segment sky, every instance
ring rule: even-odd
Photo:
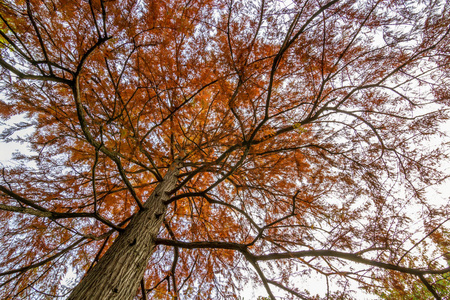
[[[291,287],[295,287],[301,289],[306,289],[310,291],[312,296],[313,295],[317,294],[325,298],[327,289],[326,288],[327,284],[324,276],[320,276],[313,271],[308,279],[302,278],[292,278],[291,282],[293,283]],[[11,160],[15,152],[23,154],[32,154],[26,144],[11,141],[13,142],[5,143],[0,142],[0,167],[4,167],[8,165],[12,164]],[[253,300],[258,298],[259,296],[266,297],[267,294],[261,282],[258,282],[256,287],[250,283],[246,284],[242,292],[240,300]],[[15,116],[7,120],[0,120],[0,134],[9,126],[24,121],[23,116]],[[365,294],[360,292],[352,295],[357,297],[357,299],[366,300],[379,299],[375,296]],[[29,128],[12,135],[11,138],[15,138],[18,134],[22,137],[25,137],[32,132],[32,128]],[[282,295],[277,288],[273,287],[273,291],[275,295]],[[69,281],[72,277],[69,273],[67,277]],[[357,290],[356,284],[352,289]]]

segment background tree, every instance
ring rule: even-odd
[[[112,1],[4,0],[0,2],[2,117],[22,116],[24,121],[4,128],[2,141],[25,141],[33,154],[16,154],[13,163],[3,168],[1,181],[0,292],[3,299],[46,299],[57,296],[72,299],[228,299],[239,296],[246,281],[263,286],[271,300],[281,295],[298,299],[319,299],[301,279],[321,275],[328,289],[321,296],[350,299],[354,288],[377,293],[401,291],[406,280],[419,284],[438,300],[445,296],[440,278],[450,271],[446,262],[448,243],[448,200],[435,201],[425,192],[447,178],[445,163],[449,151],[444,130],[449,103],[449,4],[445,1],[348,0],[302,1],[158,1],[136,0]],[[32,134],[20,134],[24,128],[32,128]]]

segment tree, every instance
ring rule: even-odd
[[[384,289],[399,290],[401,285],[385,287],[386,281],[414,280],[438,300],[444,295],[431,279],[450,272],[445,259],[448,247],[448,201],[435,202],[426,191],[444,182],[449,174],[443,163],[449,158],[444,125],[448,119],[449,95],[449,5],[447,1],[367,0],[274,1],[136,0],[112,1],[4,0],[0,3],[2,118],[22,115],[23,122],[7,126],[1,135],[2,141],[23,141],[29,146],[32,154],[16,153],[14,162],[2,168],[1,190],[1,294],[3,299],[48,299],[61,296],[71,299],[225,299],[237,298],[246,281],[263,286],[271,300],[278,295],[299,299],[320,299],[300,281],[313,275],[326,279],[327,291],[321,296],[348,299],[355,288],[380,294]]]
[[[434,283],[433,286],[433,290],[427,289],[425,285],[418,282],[414,282],[411,278],[404,279],[406,280],[400,282],[403,286],[403,290],[398,289],[399,285],[397,283],[397,289],[391,289],[390,286],[384,291],[378,294],[384,299],[404,299],[409,300],[432,299],[436,294],[438,298],[440,294],[441,295],[448,295],[448,291],[450,290],[449,283],[448,274],[447,272],[446,276],[441,276],[437,277],[433,276],[431,279]]]
[[[376,290],[376,293],[383,299],[403,299],[410,300],[431,299],[435,296],[439,297],[439,295],[448,295],[448,291],[450,291],[450,277],[449,279],[450,272],[445,274],[433,275],[429,276],[427,281],[423,278],[419,281],[414,280],[414,278],[405,274],[390,278],[384,278],[383,283],[384,288]],[[429,283],[428,281],[432,281],[432,288],[426,287]],[[446,253],[448,253],[448,249],[441,249]],[[446,255],[448,265],[448,255]]]

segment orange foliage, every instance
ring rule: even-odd
[[[449,204],[434,204],[424,191],[448,176],[448,170],[440,167],[449,152],[441,126],[448,118],[450,5],[444,1],[405,5],[403,1],[229,1],[225,0],[117,1],[5,0],[0,3],[0,84],[2,92],[0,115],[4,119],[21,114],[24,124],[5,125],[1,141],[19,140],[29,146],[32,155],[20,154],[2,170],[0,202],[0,294],[2,299],[38,299],[66,294],[102,256],[133,215],[139,211],[139,200],[145,202],[176,157],[183,159],[177,187],[173,190],[154,254],[143,279],[146,296],[155,299],[231,299],[239,296],[246,282],[261,284],[273,300],[276,295],[307,297],[307,288],[294,282],[316,273],[331,281],[330,290],[354,280],[363,290],[381,294],[383,283],[396,282],[389,288],[401,290],[405,274],[422,275],[448,272],[443,257],[449,250],[447,214]],[[429,253],[418,248],[425,241],[431,245]],[[27,136],[20,133],[24,128],[34,129]],[[146,299],[140,289],[135,299]]]

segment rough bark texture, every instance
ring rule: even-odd
[[[154,247],[154,241],[162,224],[166,210],[164,203],[168,198],[167,192],[171,191],[175,187],[179,170],[179,162],[177,161],[172,164],[162,181],[155,189],[144,205],[145,209],[138,212],[123,232],[117,238],[101,259],[87,274],[75,288],[68,299],[71,300],[85,300],[89,299],[102,300],[123,300],[132,299],[136,294],[139,285]]]

